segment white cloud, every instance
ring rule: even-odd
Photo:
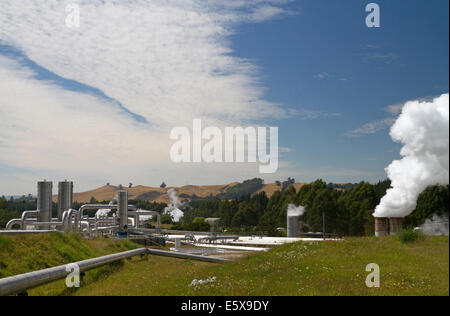
[[[33,62],[63,78],[72,80],[97,89],[129,110],[145,118],[150,124],[136,122],[113,102],[91,95],[65,90],[49,81],[36,80],[33,71],[8,58],[0,56],[0,115],[3,119],[0,134],[0,166],[11,171],[1,176],[0,193],[22,193],[24,189],[34,194],[36,180],[43,178],[57,180],[67,178],[75,181],[77,191],[105,183],[138,183],[158,185],[163,179],[174,185],[190,183],[212,184],[259,176],[257,164],[215,165],[173,165],[169,158],[169,150],[172,143],[168,137],[170,129],[176,126],[191,126],[193,118],[201,118],[204,123],[220,127],[289,117],[295,112],[265,100],[257,67],[245,59],[233,57],[229,37],[238,23],[261,22],[293,13],[281,7],[291,0],[180,0],[124,1],[80,0],[81,14],[81,29],[68,29],[65,24],[67,4],[75,1],[54,0],[24,1],[4,1],[0,2],[0,42],[18,49]]]
[[[245,121],[284,117],[286,112],[277,105],[264,100],[263,91],[259,84],[257,67],[243,59],[232,57],[228,37],[233,31],[235,23],[252,21],[259,22],[281,16],[289,12],[278,6],[289,2],[276,0],[224,1],[195,0],[149,1],[80,1],[81,13],[81,29],[68,29],[65,24],[66,13],[65,6],[69,1],[60,0],[48,1],[0,1],[0,39],[24,52],[31,60],[62,77],[74,80],[99,89],[108,96],[120,102],[128,109],[145,117],[148,121],[160,125],[175,125],[201,117],[231,121]]]

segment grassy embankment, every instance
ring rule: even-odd
[[[0,236],[0,278],[3,278],[14,275],[53,267],[69,263],[88,259],[138,248],[139,246],[129,241],[117,242],[113,242],[105,239],[88,241],[77,235],[67,235],[59,233],[51,233],[53,234],[31,235],[8,235]],[[68,294],[73,293],[65,289],[65,281],[58,281],[29,291],[29,295],[53,295]],[[114,272],[119,271],[123,266],[123,262],[106,266],[90,271],[86,273],[85,284],[89,284]]]
[[[299,243],[282,246],[274,249],[268,253],[251,254],[235,262],[220,265],[168,258],[150,256],[148,260],[135,259],[125,262],[122,268],[112,273],[101,275],[94,280],[88,281],[76,292],[66,292],[56,283],[35,290],[31,294],[115,295],[449,295],[449,237],[427,237],[411,243],[402,243],[398,237],[386,238],[351,238],[338,242],[314,243]],[[367,273],[364,268],[370,263],[377,263],[381,269],[381,287],[369,289],[365,284]],[[207,279],[215,276],[218,280],[214,283],[197,286],[188,286],[193,279]]]

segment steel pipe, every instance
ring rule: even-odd
[[[22,213],[21,222],[22,220],[21,226],[23,230],[26,230],[26,222],[29,215],[36,215],[37,218],[39,215],[39,211],[35,210],[36,211],[26,211]]]
[[[56,267],[0,279],[0,296],[10,295],[20,293],[32,288],[57,280],[64,279],[67,275],[71,273],[71,269],[67,269],[68,265],[63,265]],[[165,251],[143,248],[87,260],[81,261],[69,265],[78,265],[80,272],[88,271],[113,262],[118,261],[135,256],[149,254],[153,255],[178,258],[183,259],[191,259],[215,263],[224,263],[230,261],[222,258],[216,258],[180,253]]]
[[[139,228],[139,216],[151,215],[152,216],[157,216],[157,229],[156,227],[158,234],[161,230],[161,214],[158,212],[154,211],[140,210],[136,210],[138,211],[133,211],[128,213],[129,216],[133,216],[136,218],[135,221],[135,228]]]
[[[0,296],[10,295],[23,292],[29,289],[54,281],[65,278],[71,271],[67,271],[67,265],[63,265],[56,267],[47,269],[0,279]],[[142,248],[125,252],[87,260],[74,263],[73,265],[78,265],[80,272],[86,271],[117,261],[139,255],[147,254],[147,249]]]
[[[13,219],[9,221],[6,226],[6,230],[12,230],[12,227],[17,224],[22,228],[22,219]]]

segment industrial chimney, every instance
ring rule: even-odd
[[[128,192],[123,190],[122,190],[118,192],[118,206],[119,226],[119,233],[126,233],[128,230]]]
[[[290,238],[297,238],[299,235],[299,216],[297,215],[289,215],[288,213],[287,220],[287,237]]]
[[[395,235],[399,233],[401,231],[403,224],[403,218],[375,218],[375,236],[380,237],[391,235]]]
[[[386,236],[389,235],[389,219],[387,218],[375,218],[375,236],[380,237]]]
[[[395,235],[399,233],[402,229],[403,223],[403,218],[390,218],[389,221],[389,229],[390,235]]]

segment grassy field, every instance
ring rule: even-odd
[[[278,247],[267,253],[252,254],[233,262],[220,265],[177,259],[149,256],[147,260],[137,258],[123,263],[116,269],[109,268],[108,273],[97,273],[85,281],[81,288],[75,291],[65,291],[63,282],[57,282],[34,290],[29,294],[72,295],[211,295],[267,295],[271,296],[290,295],[449,295],[449,237],[427,237],[411,243],[403,244],[397,236],[386,238],[350,238],[343,241],[320,243],[298,243]],[[381,270],[381,287],[368,289],[365,284],[368,273],[364,270],[368,263],[377,263]],[[205,280],[215,276],[217,281],[205,285],[189,286],[194,279]]]

